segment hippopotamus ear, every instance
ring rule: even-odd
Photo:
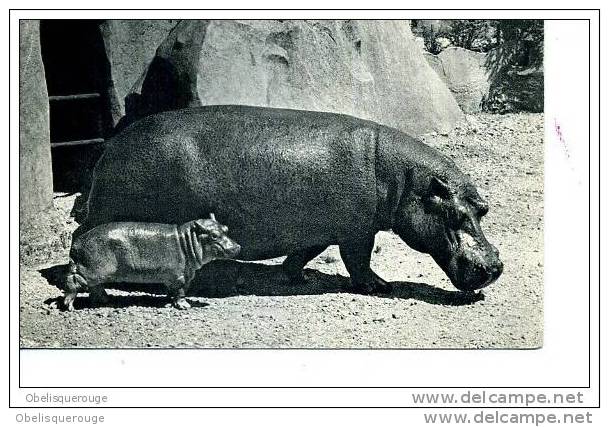
[[[425,211],[434,213],[440,211],[444,205],[445,201],[450,198],[450,191],[448,185],[442,180],[432,175],[427,193],[424,197],[424,203]]]
[[[210,213],[209,215],[211,220],[216,221],[216,219],[214,213]]]
[[[481,217],[487,214],[489,210],[489,206],[487,202],[479,196],[475,196],[475,197],[469,199],[470,203],[474,206],[480,217]]]
[[[195,230],[196,234],[202,234],[206,233],[206,229],[204,223],[205,220],[200,219],[193,221],[194,232]]]

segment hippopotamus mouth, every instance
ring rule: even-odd
[[[450,236],[451,245],[455,249],[447,265],[443,268],[453,284],[457,289],[468,292],[478,290],[488,286],[500,277],[503,271],[503,264],[499,258],[499,253],[497,249],[485,239],[475,239],[468,234],[457,231],[458,232],[448,233]]]
[[[214,257],[223,258],[227,257],[228,258],[232,258],[236,256],[240,251],[241,247],[237,243],[228,241],[230,242],[212,242],[210,246],[211,252]]]
[[[456,280],[453,280],[453,284],[459,289],[465,291],[471,291],[481,289],[486,287],[498,279],[503,270],[503,266],[500,261],[496,264],[490,266],[471,264],[469,260],[464,260],[458,257],[457,262],[460,274],[458,274]]]

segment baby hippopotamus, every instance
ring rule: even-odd
[[[228,228],[216,221],[214,215],[210,213],[210,219],[199,219],[187,222],[181,225],[135,222],[115,222],[100,225],[75,238],[71,246],[69,272],[66,279],[66,291],[64,299],[64,307],[72,312],[74,299],[79,291],[89,292],[93,300],[97,302],[107,301],[107,294],[102,285],[106,283],[128,282],[133,283],[164,283],[168,287],[172,305],[180,310],[191,307],[185,298],[185,294],[197,270],[214,259],[231,258],[237,255],[241,246],[227,236]]]

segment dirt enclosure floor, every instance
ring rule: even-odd
[[[22,236],[20,287],[20,342],[22,348],[74,347],[79,348],[160,347],[295,348],[534,348],[543,345],[543,114],[469,115],[467,122],[448,135],[434,135],[425,138],[426,142],[454,159],[463,170],[471,175],[482,196],[488,200],[491,208],[482,225],[488,239],[498,247],[505,266],[503,277],[475,297],[466,297],[455,289],[430,257],[411,250],[393,233],[380,232],[377,236],[371,267],[384,279],[393,282],[394,290],[390,295],[365,296],[349,292],[347,274],[336,247],[331,247],[307,266],[305,285],[289,284],[280,273],[279,259],[256,263],[214,263],[203,269],[192,289],[191,309],[186,311],[167,308],[163,288],[122,285],[107,289],[112,298],[108,307],[91,307],[84,293],[76,300],[74,313],[51,308],[49,304],[62,294],[61,283],[68,257],[70,231],[78,225],[68,216],[76,196],[57,195],[55,202],[63,228],[52,244],[47,243],[48,256],[42,256],[44,244],[33,249]]]

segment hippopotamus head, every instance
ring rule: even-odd
[[[447,166],[439,171],[428,171],[414,170],[410,175],[410,189],[402,195],[394,220],[393,228],[404,241],[415,250],[430,254],[447,275],[455,287],[463,291],[471,291],[488,286],[500,276],[503,270],[498,251],[486,238],[481,228],[480,221],[488,211],[488,205],[480,196],[468,177],[459,171],[449,160]]]
[[[228,227],[216,221],[214,214],[210,214],[210,219],[199,219],[194,221],[197,237],[201,246],[206,252],[207,257],[211,259],[227,258],[231,258],[237,255],[241,249],[240,245],[227,236]]]

